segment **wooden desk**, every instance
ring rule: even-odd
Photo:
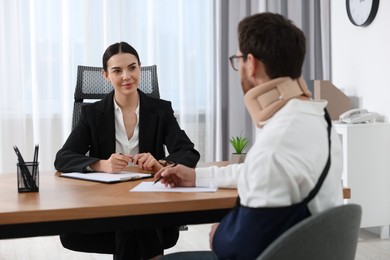
[[[220,189],[214,193],[148,193],[128,192],[141,181],[128,182],[113,184],[105,184],[58,177],[59,173],[48,173],[42,172],[40,176],[39,193],[18,193],[17,186],[16,173],[10,174],[0,174],[0,239],[35,236],[55,235],[72,231],[87,232],[93,231],[100,232],[131,228],[209,223],[217,222],[234,206],[238,192],[233,189]],[[344,198],[350,197],[348,188],[344,188]],[[217,164],[223,167],[223,162]]]
[[[16,174],[0,174],[0,238],[10,238],[49,235],[54,235],[74,231],[86,232],[91,231],[98,231],[102,232],[128,228],[208,223],[217,222],[234,206],[237,195],[237,191],[233,189],[220,189],[214,193],[151,193],[129,192],[129,190],[136,186],[140,181],[127,182],[114,184],[105,184],[58,177],[58,174],[42,172],[40,176],[39,193],[18,193],[17,186]]]

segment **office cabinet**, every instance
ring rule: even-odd
[[[390,212],[390,123],[345,124],[337,124],[333,124],[342,141],[343,149],[343,185],[348,186],[351,190],[351,197],[346,203],[356,203],[361,205],[363,210],[361,227],[381,227],[381,238],[389,238]]]

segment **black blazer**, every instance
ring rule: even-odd
[[[85,172],[85,168],[89,165],[101,159],[108,159],[115,150],[115,120],[113,96],[114,96],[114,90],[103,99],[92,104],[84,105],[81,111],[80,120],[73,130],[62,148],[58,152],[54,164],[57,171],[64,172]],[[165,159],[191,167],[195,167],[201,155],[194,149],[194,145],[183,130],[178,125],[171,106],[171,102],[159,99],[149,97],[138,89],[140,98],[139,119],[139,152],[150,152],[157,160],[161,159]],[[166,145],[169,154],[166,158],[164,145]]]

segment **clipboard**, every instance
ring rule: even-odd
[[[117,183],[121,182],[138,180],[140,179],[151,178],[153,175],[149,173],[124,172],[116,173],[94,172],[89,173],[72,172],[70,173],[61,173],[59,177],[63,177],[83,180],[90,181],[105,183]]]

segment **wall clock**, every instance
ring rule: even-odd
[[[354,25],[359,26],[366,26],[370,24],[374,19],[377,13],[377,12],[379,5],[379,0],[346,0],[346,6],[347,12],[349,19]]]

